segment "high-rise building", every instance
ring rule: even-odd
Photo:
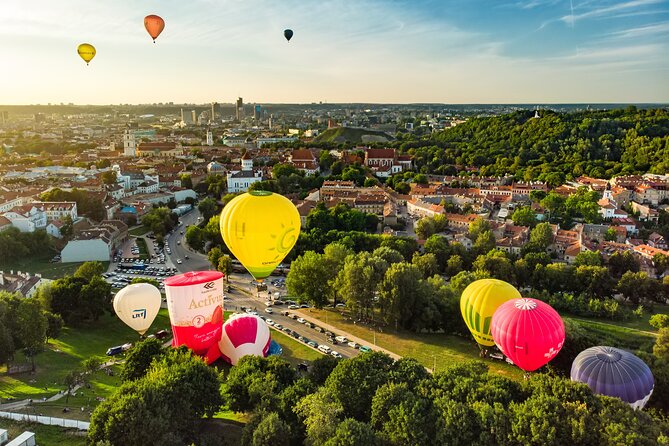
[[[262,108],[261,105],[256,104],[254,107],[254,120],[259,120],[261,117]]]
[[[195,124],[197,124],[197,115],[195,110],[192,110],[191,113],[191,122]]]
[[[237,121],[241,121],[244,117],[243,100],[243,98],[239,97],[236,102],[236,119]]]
[[[210,118],[210,122],[215,122],[218,109],[218,103],[216,102],[212,102],[211,105]]]
[[[8,122],[9,118],[9,112],[7,111],[0,111],[0,124],[5,124]]]
[[[208,129],[206,136],[206,144],[209,146],[213,146],[213,134],[210,129],[209,131]]]

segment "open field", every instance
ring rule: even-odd
[[[29,423],[21,422],[5,419],[0,419],[0,428],[7,429],[11,440],[26,430],[36,434],[36,441],[39,446],[59,446],[63,445],[72,446],[86,446],[86,432],[54,426],[50,426],[34,423]]]
[[[49,253],[49,255],[40,257],[32,257],[20,260],[12,261],[11,264],[0,261],[0,269],[6,272],[13,271],[29,272],[33,274],[42,274],[43,278],[53,279],[57,279],[67,275],[72,275],[83,262],[63,263],[50,263],[49,260],[53,257],[53,253]],[[108,267],[109,262],[102,262],[106,271]]]
[[[0,398],[8,398],[23,399],[27,398],[40,399],[45,396],[49,397],[64,389],[63,380],[66,374],[73,370],[81,369],[81,363],[89,357],[94,356],[108,359],[105,354],[109,347],[137,341],[139,336],[115,316],[105,314],[96,325],[77,328],[64,328],[60,338],[50,341],[45,351],[36,357],[37,371],[33,373],[23,373],[10,376],[6,374],[6,367],[0,368]],[[118,377],[108,377],[103,373],[97,373],[91,381],[93,396],[106,396],[119,384]],[[166,309],[162,309],[151,327],[150,332],[170,328],[169,320]],[[23,362],[20,354],[15,363]]]
[[[475,341],[452,335],[438,334],[418,334],[400,330],[396,331],[390,328],[384,328],[382,332],[374,332],[369,327],[348,322],[339,312],[332,310],[321,310],[309,309],[305,314],[328,323],[367,341],[369,345],[373,345],[375,340],[377,345],[404,357],[413,357],[427,368],[439,370],[464,361],[480,359],[479,350]],[[491,371],[515,379],[522,379],[523,374],[521,370],[503,362],[494,360],[485,360]]]
[[[323,356],[322,354],[308,346],[289,336],[272,328],[271,331],[271,336],[283,349],[283,353],[281,357],[289,362],[294,366],[304,361],[312,361]]]

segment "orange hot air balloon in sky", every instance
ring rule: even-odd
[[[165,24],[164,20],[160,17],[156,15],[149,15],[144,18],[144,25],[147,31],[152,38],[155,44],[155,40],[161,33],[164,30]]]

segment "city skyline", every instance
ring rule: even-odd
[[[73,0],[57,7],[45,0],[22,2],[11,0],[0,13],[0,60],[5,61],[0,96],[6,104],[64,103],[97,104],[120,103],[200,103],[244,97],[246,102],[283,103],[339,102],[376,103],[554,103],[669,102],[669,0],[595,0],[577,1],[537,0],[452,2],[426,0],[416,1],[301,2],[292,0],[279,4],[256,0],[196,0],[186,5],[176,1],[151,1],[141,8],[127,0],[102,5]],[[144,15],[159,14],[166,20],[166,29],[154,45],[142,25]],[[98,53],[88,68],[76,55],[76,46],[84,41],[96,46]],[[289,44],[282,34],[286,27],[296,31]]]

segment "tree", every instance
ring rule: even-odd
[[[632,252],[626,251],[622,253],[616,252],[609,257],[608,264],[611,273],[614,277],[619,278],[626,272],[639,272],[639,263]]]
[[[116,172],[111,170],[107,171],[106,171],[101,174],[101,179],[104,184],[109,185],[116,184],[117,180]]]
[[[487,253],[492,250],[496,248],[496,240],[494,234],[490,230],[479,233],[473,244],[473,248],[476,253],[483,254]]]
[[[69,402],[69,397],[74,390],[77,386],[83,383],[83,377],[81,371],[71,370],[63,379],[63,384],[67,387],[66,396],[66,403]]]
[[[120,376],[123,381],[129,381],[138,379],[145,376],[152,362],[156,359],[161,358],[163,354],[163,350],[161,342],[154,338],[148,338],[136,343],[127,353],[125,362],[123,365]]]
[[[436,233],[436,226],[434,220],[430,218],[424,217],[419,220],[416,224],[415,229],[416,234],[420,239],[425,240],[431,236]]]
[[[583,265],[577,267],[575,270],[575,283],[579,285],[577,291],[585,293],[587,296],[603,298],[611,295],[615,283],[614,279],[610,276],[608,269],[606,267],[598,266]]]
[[[669,327],[669,315],[665,314],[656,314],[652,316],[651,315],[649,322],[650,325],[658,330],[664,328]]]
[[[0,364],[7,364],[14,356],[15,348],[11,334],[8,328],[2,320],[0,320]]]
[[[575,266],[602,266],[603,260],[600,251],[582,251],[577,254],[574,263]]]
[[[658,275],[658,276],[664,272],[669,268],[669,256],[660,253],[656,253],[652,258],[652,262]]]
[[[224,253],[219,246],[215,246],[211,248],[207,254],[207,259],[208,257],[209,262],[213,269],[217,269],[218,268],[219,260],[224,254]]]
[[[505,281],[510,282],[514,281],[514,270],[513,265],[504,252],[500,250],[494,249],[483,255],[479,255],[473,264],[472,268],[476,271],[481,270],[491,277]]]
[[[355,446],[362,445],[375,446],[378,440],[376,435],[372,428],[366,423],[361,422],[351,418],[348,418],[339,424],[334,434],[323,446]]]
[[[669,363],[669,328],[665,328],[659,329],[658,336],[653,347],[653,353],[655,357]]]
[[[39,302],[32,299],[21,299],[16,315],[17,326],[18,328],[17,337],[20,342],[16,343],[22,347],[26,355],[31,358],[32,370],[35,371],[35,357],[43,348],[46,339],[47,325],[47,319]]]
[[[419,253],[414,253],[412,260],[412,264],[416,266],[420,271],[422,275],[425,279],[439,273],[440,269],[435,255],[431,253],[427,253],[421,256]]]
[[[372,251],[372,256],[382,259],[389,265],[396,263],[402,262],[405,260],[401,253],[393,249],[386,246],[382,246]]]
[[[303,398],[297,405],[295,410],[301,418],[306,428],[306,439],[305,444],[313,446],[323,445],[330,439],[334,437],[340,420],[344,412],[342,404],[338,399],[336,393],[325,387],[320,387],[319,390]]]
[[[342,269],[337,276],[335,283],[335,287],[344,299],[348,307],[359,316],[370,316],[377,284],[381,281],[387,267],[387,263],[383,260],[372,256],[365,251],[354,256],[347,257]]]
[[[447,276],[452,277],[456,275],[462,271],[464,267],[464,263],[462,257],[456,254],[449,257],[446,266],[445,272]]]
[[[224,274],[226,278],[226,282],[229,281],[230,274],[232,273],[232,259],[227,255],[221,255],[219,259],[216,269]]]
[[[49,311],[43,310],[43,313],[46,318],[47,322],[46,334],[45,334],[47,343],[49,339],[54,339],[58,338],[62,330],[64,322],[61,316],[53,313]],[[44,306],[42,303],[42,309]]]
[[[215,199],[209,197],[200,201],[198,205],[198,211],[202,214],[203,220],[207,221],[217,213],[217,204]]]
[[[549,245],[553,242],[553,230],[550,224],[546,222],[538,224],[530,233],[530,242],[537,246],[540,251],[545,251]]]
[[[260,422],[254,430],[252,440],[250,444],[253,446],[263,446],[267,445],[288,446],[290,443],[290,427],[282,420],[281,420],[276,412],[271,412],[262,418]]]
[[[87,374],[92,374],[98,371],[104,362],[100,357],[91,356],[82,362],[83,371]]]
[[[330,290],[328,282],[329,275],[328,266],[323,260],[321,255],[312,251],[308,251],[292,262],[291,267],[286,279],[286,284],[289,294],[311,303],[318,308],[322,308],[327,302],[327,298],[330,294]]]
[[[381,314],[387,324],[394,322],[396,328],[400,326],[408,329],[413,321],[415,311],[422,311],[420,291],[421,293],[421,281],[422,275],[420,270],[416,266],[402,262],[391,264],[387,270],[383,279],[379,284],[379,303],[381,310]]]
[[[197,226],[192,225],[187,228],[185,236],[187,242],[190,247],[196,250],[201,250],[204,246],[205,241],[204,239],[205,233],[202,229]]]
[[[515,210],[511,218],[515,225],[533,227],[537,224],[536,214],[531,207],[527,206],[523,206]]]
[[[656,279],[649,278],[645,272],[640,272],[636,273],[629,271],[623,274],[617,285],[617,289],[627,299],[631,301],[635,304],[645,301],[654,300],[658,298],[660,286]]]
[[[94,277],[102,275],[104,271],[104,267],[102,263],[98,261],[86,261],[74,272],[73,276],[76,277],[85,279],[86,281],[90,281]]]
[[[188,174],[182,174],[181,176],[180,174],[181,187],[188,189],[193,189],[193,187],[192,176]]]
[[[609,227],[606,232],[604,237],[605,241],[616,241],[617,239],[617,231],[613,228]]]
[[[469,235],[472,240],[476,240],[480,234],[487,231],[491,231],[491,226],[489,221],[478,216],[469,226]]]
[[[430,253],[435,255],[436,259],[441,270],[445,268],[447,262],[450,256],[450,251],[448,241],[444,236],[434,235],[427,239],[424,245],[424,249],[426,253]]]

